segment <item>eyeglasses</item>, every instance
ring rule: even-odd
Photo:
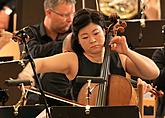
[[[70,16],[74,16],[75,14],[76,13],[71,13],[63,14],[56,11],[52,9],[50,9],[52,12],[64,18],[68,18]]]

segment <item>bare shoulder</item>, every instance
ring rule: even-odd
[[[55,58],[53,59],[58,59],[59,63],[60,62],[62,61],[64,65],[64,63],[69,64],[69,66],[71,66],[76,65],[74,64],[78,62],[78,58],[76,53],[74,52],[64,52],[66,53],[62,53],[54,55]]]
[[[57,63],[69,64],[73,62],[70,60],[76,61],[77,59],[77,55],[73,52],[66,52],[64,53],[55,54],[55,55],[43,58],[40,58],[42,61],[47,62],[49,61],[50,64],[50,62]]]
[[[56,54],[58,55],[70,58],[77,58],[77,56],[75,52],[63,52],[65,53]]]

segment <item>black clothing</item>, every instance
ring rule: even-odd
[[[165,49],[163,48],[158,50],[157,50],[153,53],[152,58],[153,60],[156,64],[160,70],[160,74],[158,78],[154,81],[154,85],[157,86],[158,91],[159,90],[163,90],[161,91],[165,92]],[[165,96],[163,96],[158,99],[158,104],[156,116],[158,118],[164,118],[165,114]]]
[[[52,40],[46,33],[45,29],[43,25],[43,23],[35,25],[32,26],[29,26],[25,28],[26,32],[29,36],[30,37],[30,41],[28,41],[29,50],[33,58],[40,58],[54,55],[55,54],[61,53],[62,51],[62,44],[63,40],[66,36],[68,34],[67,32],[64,34],[59,34],[56,39],[57,40]]]
[[[81,54],[77,54],[78,56],[79,63],[79,67],[77,76],[89,76],[98,77],[100,76],[101,68],[102,64],[94,63],[90,61],[90,60],[85,57],[85,55]],[[117,53],[113,53],[111,54],[110,65],[110,70],[111,74],[116,74],[121,75],[125,77],[126,75],[126,74],[123,67],[122,66],[119,56]],[[76,82],[76,78],[75,78],[72,83],[73,83],[73,91],[74,99],[77,100],[78,94],[80,90],[84,84],[85,83],[78,83]]]
[[[53,40],[46,34],[45,29],[43,25],[43,23],[35,25],[26,27],[25,30],[27,35],[28,34],[30,38],[30,39],[28,42],[28,44],[29,50],[33,58],[40,58],[54,55],[62,52],[62,44],[63,40],[65,37],[69,32],[69,30],[67,33],[63,34],[59,34],[55,41]],[[45,73],[47,74],[42,74],[41,82],[44,90],[51,93],[70,99],[71,99],[69,88],[70,88],[70,84],[68,79],[67,78],[64,74],[54,73]],[[48,101],[47,101],[50,106],[57,105],[63,105],[63,102],[62,104],[57,101],[51,100],[53,99],[48,99]],[[39,101],[37,99],[33,97],[32,99],[31,97],[32,103],[29,99],[29,104],[36,104],[34,103]],[[23,51],[23,48],[21,44],[21,48]],[[42,100],[41,98],[41,102],[42,104]],[[25,58],[27,58],[26,55]]]
[[[71,92],[71,86],[72,86],[70,82],[64,74],[55,73],[51,72],[53,73],[49,73],[43,74],[41,82],[42,82],[42,86],[45,91],[49,92],[62,97],[66,98],[71,100],[72,99]],[[49,105],[50,106],[63,106],[70,105],[62,102],[61,102],[51,99],[49,99],[48,97],[47,102]],[[43,103],[42,97],[41,99],[40,97],[40,102]]]
[[[164,91],[165,91],[165,84],[164,86],[165,80],[165,49],[163,48],[158,50],[157,50],[153,53],[152,58],[155,63],[156,63],[160,70],[160,74],[158,78],[156,79],[154,83],[155,83],[160,91],[160,89]]]

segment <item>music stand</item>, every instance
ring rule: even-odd
[[[2,56],[4,57],[0,57],[0,62],[5,61],[12,61],[14,59],[13,56]]]
[[[91,107],[90,109],[90,113],[88,114],[85,113],[85,107],[79,107],[63,106],[54,106],[53,108],[52,106],[50,110],[53,118],[139,118],[139,110],[137,106],[113,106],[97,107]]]
[[[14,114],[14,108],[11,106],[0,106],[0,118],[36,118],[37,115],[43,110],[44,110],[45,107],[42,105],[36,105],[38,106],[30,105],[32,106],[28,105],[30,106],[20,106],[18,110],[18,114],[16,117]]]
[[[23,67],[21,61],[15,60],[16,61],[1,62],[0,65],[0,76],[1,74],[0,81],[0,87],[2,90],[6,90],[6,92],[9,97],[8,96],[8,101],[4,104],[7,105],[13,105],[17,103],[21,96],[21,91],[17,88],[19,87],[13,86],[15,87],[11,86],[9,87],[5,84],[5,80],[9,80],[9,78],[17,78],[18,74],[23,70]]]

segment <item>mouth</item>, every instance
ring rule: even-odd
[[[99,45],[94,45],[89,48],[97,48],[101,46]]]

